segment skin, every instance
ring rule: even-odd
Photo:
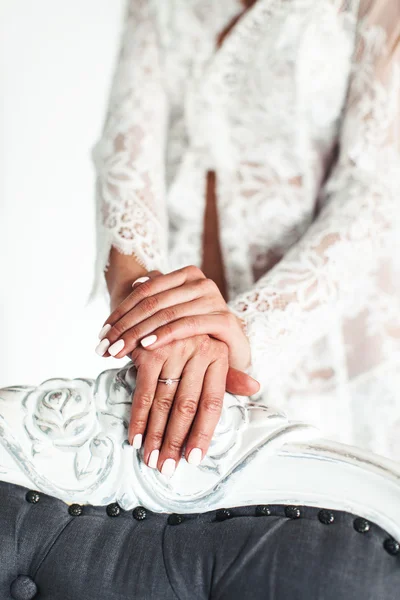
[[[209,173],[207,179],[202,270],[192,265],[164,275],[158,271],[147,272],[132,256],[123,255],[113,248],[110,254],[109,268],[105,275],[110,294],[111,314],[103,325],[112,325],[106,336],[111,345],[122,339],[125,345],[115,358],[131,357],[137,371],[128,436],[130,444],[137,433],[143,436],[143,458],[147,465],[152,450],[160,450],[156,467],[161,471],[166,459],[174,459],[176,466],[183,455],[188,461],[190,450],[200,447],[202,459],[206,453],[221,414],[225,391],[246,396],[254,395],[260,389],[260,384],[244,372],[250,364],[250,346],[241,321],[230,311],[225,300],[226,292],[219,241],[215,189],[215,174]],[[147,348],[141,345],[142,339],[150,335],[157,335],[157,340]],[[219,46],[238,19],[233,19],[218,41]],[[167,386],[157,378],[178,378],[182,380]],[[144,276],[150,277],[148,281],[131,285],[135,280]],[[243,3],[247,10],[256,0],[249,0]]]
[[[206,454],[221,413],[225,391],[240,395],[251,395],[259,391],[259,383],[244,373],[250,362],[250,346],[241,322],[229,309],[217,285],[194,265],[165,274],[155,271],[144,273],[142,268],[131,269],[132,258],[117,254],[115,261],[125,261],[117,282],[109,283],[115,308],[103,325],[112,325],[105,337],[112,343],[123,338],[125,346],[115,357],[120,358],[129,355],[137,369],[136,386],[133,397],[128,439],[131,444],[136,433],[143,436],[143,458],[147,465],[152,450],[160,450],[156,466],[161,472],[166,458],[172,458],[178,464],[183,454],[187,461],[192,448],[200,448],[202,459]],[[145,348],[140,342],[150,334],[157,334],[157,342]],[[157,380],[170,377],[183,379],[169,386]],[[132,272],[140,277],[147,276],[148,280],[142,283],[131,283]]]

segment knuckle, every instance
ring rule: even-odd
[[[190,397],[182,397],[177,400],[176,405],[176,410],[178,414],[184,417],[194,417],[197,411],[198,403],[195,397]]]
[[[227,345],[223,342],[220,342],[216,344],[216,348],[218,357],[224,359],[226,358],[227,360],[229,353],[229,349]]]
[[[213,431],[211,427],[209,431],[201,430],[197,432],[196,431],[195,437],[196,441],[196,445],[198,445],[205,449],[208,445],[213,434]]]
[[[153,402],[153,396],[151,393],[147,392],[143,392],[134,397],[134,407],[137,407],[136,406],[141,409],[149,409]]]
[[[164,436],[164,432],[158,430],[146,435],[146,442],[148,447],[152,449],[156,448],[160,448],[163,441]]]
[[[136,295],[140,298],[144,299],[149,296],[151,295],[152,285],[152,279],[149,280],[140,284],[134,291],[135,295]]]
[[[211,340],[209,336],[204,336],[199,342],[198,350],[199,354],[204,355],[209,353],[211,345]]]
[[[154,360],[158,364],[164,364],[165,361],[167,357],[167,351],[165,347],[163,347],[157,349],[151,353],[152,360]],[[148,354],[146,355],[149,357],[149,361],[150,359],[150,355]],[[144,352],[149,352],[146,350],[144,350]]]
[[[166,447],[169,452],[168,453],[168,454],[173,453],[178,453],[181,451],[182,447],[182,441],[176,438],[171,438],[173,439],[168,440],[166,444]]]
[[[154,296],[147,296],[141,303],[140,308],[143,309],[143,313],[147,314],[148,313],[153,313],[157,311],[159,304],[159,303],[158,299]]]
[[[168,398],[162,397],[160,398],[156,398],[154,402],[154,409],[162,413],[169,413],[173,402],[173,398]]]
[[[146,419],[142,419],[138,418],[140,419],[132,419],[130,423],[130,429],[132,429],[136,431],[136,432],[143,431],[144,431],[147,422]]]
[[[174,329],[172,325],[169,323],[168,323],[163,326],[163,331],[166,336],[169,337],[173,336]]]
[[[219,290],[216,284],[213,280],[209,278],[205,278],[203,281],[203,287],[204,291],[210,293],[214,293]]]
[[[194,265],[189,265],[185,267],[184,268],[185,274],[190,277],[197,277],[204,276],[200,268]]]
[[[194,316],[189,316],[191,317],[187,317],[186,316],[185,323],[189,330],[191,330],[196,331],[198,326],[198,321],[196,317]]]
[[[202,405],[203,403],[203,408],[209,413],[216,414],[220,413],[222,409],[222,402],[223,400],[221,396],[215,395],[207,395],[203,400]]]
[[[142,337],[142,333],[139,330],[138,326],[134,326],[129,328],[129,338],[132,340],[138,340]]]
[[[163,322],[164,321],[167,323],[176,319],[176,314],[177,312],[175,307],[168,307],[164,309],[162,314],[163,318]]]
[[[225,311],[224,316],[227,326],[231,327],[232,326],[237,325],[237,319],[235,315],[230,311],[228,310],[229,311]]]
[[[114,325],[112,329],[109,334],[109,337],[120,337],[126,330],[126,320],[124,319],[119,319]]]

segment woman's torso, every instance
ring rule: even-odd
[[[315,218],[320,187],[329,170],[336,148],[341,112],[346,95],[354,41],[356,1],[346,3],[343,9],[336,0],[258,0],[236,23],[219,48],[217,44],[218,36],[243,9],[240,0],[226,0],[216,3],[209,0],[177,0],[155,7],[163,59],[164,84],[170,103],[170,120],[167,153],[168,209],[170,228],[169,248],[171,268],[192,264],[205,265],[207,274],[226,278],[226,295],[228,299],[247,289],[263,274],[272,267],[301,236]],[[203,247],[213,239],[219,228],[220,249],[217,241],[208,250]],[[215,188],[206,175],[210,172],[215,173]]]

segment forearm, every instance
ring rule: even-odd
[[[109,257],[109,266],[105,274],[108,291],[110,295],[111,310],[114,310],[120,303],[131,291],[133,281],[147,273],[147,269],[140,264],[136,259],[134,255],[124,255],[112,246]]]

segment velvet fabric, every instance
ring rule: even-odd
[[[0,599],[24,600],[244,600],[388,600],[397,597],[400,586],[400,556],[395,541],[377,525],[342,511],[322,511],[318,508],[271,505],[260,508],[252,505],[202,513],[173,515],[145,510],[123,510],[116,506],[68,505],[61,500],[42,493],[30,494],[28,488],[0,481]]]

